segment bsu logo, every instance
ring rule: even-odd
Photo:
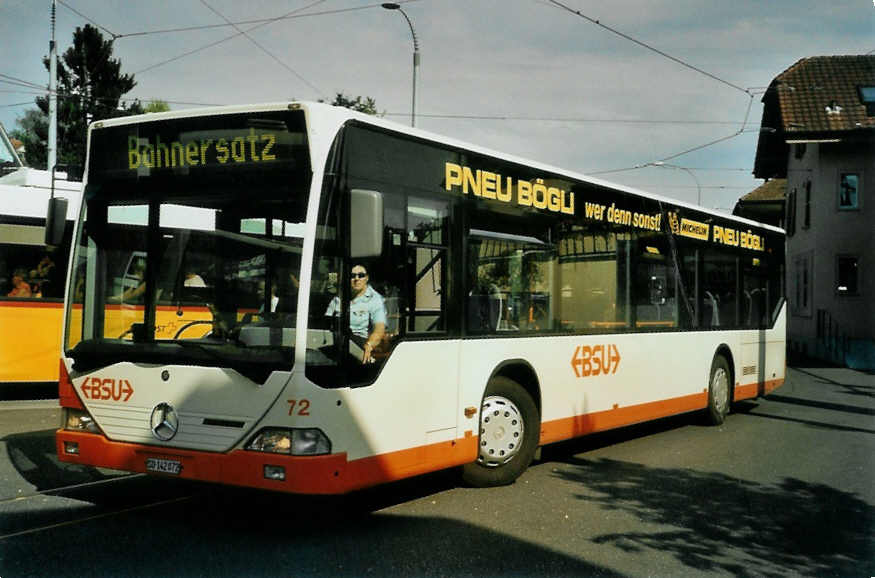
[[[134,391],[129,381],[124,379],[115,379],[109,378],[103,379],[92,377],[85,379],[80,389],[85,398],[93,400],[110,400],[127,402],[131,397]]]
[[[577,346],[571,360],[571,365],[576,376],[580,378],[592,376],[613,374],[617,371],[621,358],[617,346],[614,344],[599,345],[591,346],[587,345]]]

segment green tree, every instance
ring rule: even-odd
[[[105,40],[97,28],[87,24],[82,28],[77,28],[73,35],[73,44],[58,58],[57,75],[58,106],[57,157],[58,163],[79,166],[84,165],[87,123],[94,121],[143,112],[143,106],[137,101],[127,104],[121,100],[122,96],[132,90],[136,84],[133,75],[122,74],[120,60],[112,58],[113,44],[111,40]],[[18,124],[21,130],[15,132],[16,137],[24,142],[29,166],[47,169],[48,97],[38,97],[34,100],[39,110],[28,110]],[[49,69],[49,60],[46,56],[43,60],[45,67]]]
[[[363,113],[378,116],[382,116],[386,113],[380,113],[377,108],[375,100],[371,97],[366,97],[358,96],[354,98],[348,97],[339,91],[331,103],[331,105],[345,107]],[[324,100],[319,101],[324,103]]]
[[[22,160],[25,165],[31,167],[46,166],[46,144],[48,136],[48,126],[47,117],[37,109],[30,109],[25,112],[23,117],[17,119],[18,128],[9,132],[9,136],[22,141],[25,153]]]
[[[143,113],[149,113],[166,112],[171,110],[169,105],[166,101],[160,100],[152,100],[143,107]]]

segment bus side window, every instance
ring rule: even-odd
[[[424,333],[441,332],[447,329],[446,312],[447,296],[446,292],[449,214],[449,204],[447,200],[409,197],[407,207],[406,216],[408,277],[410,312],[407,329],[412,332]]]
[[[64,290],[63,283],[64,279],[63,268],[66,261],[62,251],[38,246],[19,244],[2,244],[0,250],[0,296],[16,298],[41,299],[59,299],[63,297]]]

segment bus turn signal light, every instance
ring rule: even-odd
[[[264,478],[271,480],[284,481],[286,477],[285,468],[282,466],[264,465]]]

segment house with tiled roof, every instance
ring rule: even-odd
[[[24,160],[25,152],[24,143],[16,138],[10,138],[10,141],[16,153],[20,159]]]
[[[875,193],[875,55],[825,56],[803,58],[773,79],[762,100],[764,107],[753,175],[771,182],[785,178],[784,225],[787,231],[786,290],[789,306],[788,339],[792,350],[858,368],[875,369]]]
[[[786,186],[786,179],[777,178],[769,180],[753,191],[743,196],[737,201],[733,211],[734,215],[774,225],[780,227],[784,226]]]

